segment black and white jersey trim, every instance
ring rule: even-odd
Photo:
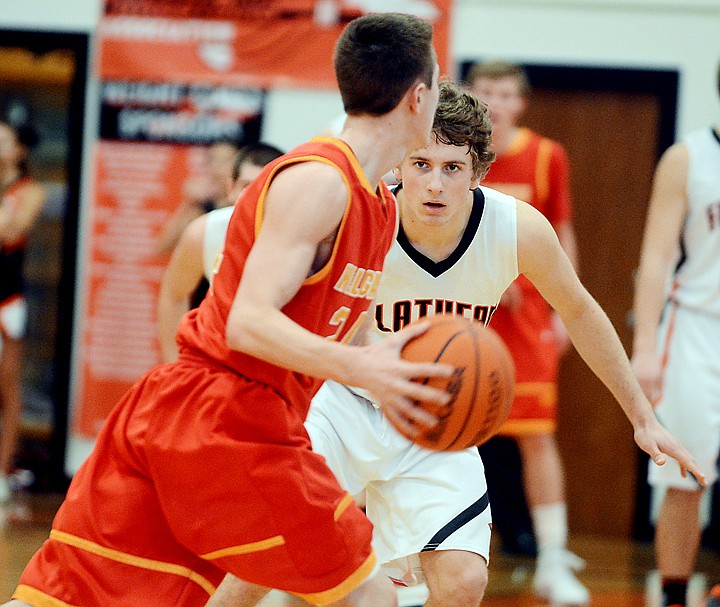
[[[432,551],[437,549],[440,545],[445,540],[456,531],[486,510],[489,505],[489,500],[487,491],[483,496],[453,519],[438,531],[422,549],[421,552]]]

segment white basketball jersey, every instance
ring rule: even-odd
[[[235,206],[228,206],[214,210],[207,214],[203,245],[203,271],[206,279],[212,283],[213,271],[217,262],[217,259],[223,248],[230,219]]]
[[[453,313],[487,324],[495,310],[504,291],[518,275],[517,246],[517,215],[515,198],[485,187],[481,187],[474,191],[473,208],[464,234],[455,250],[446,260],[436,263],[415,249],[410,243],[401,228],[386,258],[382,276],[376,295],[375,324],[379,335],[397,331],[422,316],[440,313]]]
[[[707,128],[690,133],[684,140],[689,152],[688,180],[686,186],[688,201],[688,212],[682,232],[682,257],[675,274],[672,298],[681,305],[720,316],[720,138],[713,129]]]

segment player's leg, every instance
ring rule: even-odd
[[[347,595],[340,600],[329,605],[329,607],[397,607],[398,603],[397,598],[397,593],[391,581],[386,576],[381,573],[376,573]]]
[[[270,589],[265,587],[252,584],[243,581],[228,573],[209,600],[206,604],[206,607],[254,607],[269,593]]]
[[[491,516],[482,462],[476,449],[450,453],[434,452],[418,448],[397,435],[405,446],[402,456],[393,458],[396,469],[382,481],[370,483],[367,489],[367,514],[374,526],[373,544],[384,569],[389,575],[409,584],[418,583],[418,578],[425,577],[430,593],[427,605],[432,607],[468,605],[479,605],[486,587],[491,527]]]
[[[534,586],[540,596],[560,605],[583,605],[589,602],[589,592],[574,576],[574,571],[583,565],[582,560],[566,550],[568,531],[563,467],[554,433],[545,432],[521,435],[517,440],[523,464],[523,481],[537,542],[538,556]]]
[[[429,552],[420,553],[420,560],[430,594],[424,607],[476,607],[480,605],[488,583],[488,568],[485,559],[478,554],[469,551],[453,550],[437,550]]]
[[[700,541],[699,506],[702,493],[700,490],[689,490],[672,487],[668,487],[656,522],[655,541],[656,558],[662,581],[665,606],[674,605],[685,605],[688,582],[693,572]]]
[[[0,441],[0,503],[11,497],[6,476],[11,469],[18,439],[21,413],[21,392],[20,388],[22,349],[22,341],[2,335],[3,350],[0,354],[0,407],[2,414]]]
[[[720,383],[717,378],[716,361],[720,359],[720,320],[683,309],[676,309],[673,314],[666,315],[662,331],[667,359],[663,379],[663,393],[656,410],[658,417],[680,442],[688,448],[706,474],[709,484],[717,480],[716,462],[720,448]],[[650,484],[656,489],[666,491],[656,524],[655,545],[657,563],[663,586],[663,600],[666,605],[686,605],[687,584],[693,572],[699,546],[701,532],[699,516],[699,507],[702,491],[692,478],[682,478],[678,464],[672,460],[660,467],[651,463],[648,476]],[[671,318],[675,327],[670,332]]]

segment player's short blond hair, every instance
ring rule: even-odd
[[[478,79],[485,78],[493,80],[497,80],[510,77],[517,80],[519,87],[519,92],[523,97],[527,97],[531,91],[530,83],[526,72],[523,67],[518,64],[500,60],[493,60],[479,63],[472,65],[468,72],[467,79],[468,86],[472,86]]]

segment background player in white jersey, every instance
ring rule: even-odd
[[[646,394],[657,406],[657,416],[689,449],[706,473],[710,483],[717,481],[717,463],[720,446],[720,123],[692,132],[665,152],[656,170],[645,231],[635,296],[634,314],[635,318],[633,368]],[[661,469],[651,465],[648,479],[655,488],[667,489],[657,521],[655,542],[657,562],[663,584],[664,606],[685,606],[688,581],[693,571],[700,540],[699,507],[702,488],[690,478],[681,476],[679,467],[672,462]],[[720,590],[718,586],[714,604],[720,606]]]
[[[182,316],[190,309],[192,297],[202,279],[211,276],[218,253],[223,246],[228,225],[237,198],[249,183],[258,176],[265,165],[284,153],[273,146],[261,142],[244,146],[237,154],[232,167],[232,181],[226,187],[233,201],[232,205],[213,210],[196,218],[184,229],[170,259],[162,280],[158,303],[158,328],[162,355],[165,362],[174,361],[178,355],[175,335]]]
[[[660,426],[632,374],[626,355],[607,316],[580,283],[550,224],[532,206],[478,185],[493,156],[490,147],[490,126],[486,110],[474,97],[450,83],[443,83],[430,146],[412,152],[398,168],[401,230],[387,257],[376,299],[375,338],[396,331],[419,316],[441,312],[458,313],[487,324],[504,289],[521,272],[531,279],[561,316],[578,351],[616,397],[633,424],[637,443],[661,465],[669,454],[702,478],[700,471],[681,446]],[[475,448],[451,454],[423,450],[400,436],[374,405],[355,390],[327,381],[312,404],[307,425],[315,450],[325,456],[334,473],[351,493],[365,492],[368,515],[375,525],[374,542],[379,561],[389,565],[386,571],[402,583],[424,575],[430,591],[426,607],[478,606],[487,585],[490,514],[484,487],[482,464]],[[264,590],[228,576],[207,606],[254,606]]]

